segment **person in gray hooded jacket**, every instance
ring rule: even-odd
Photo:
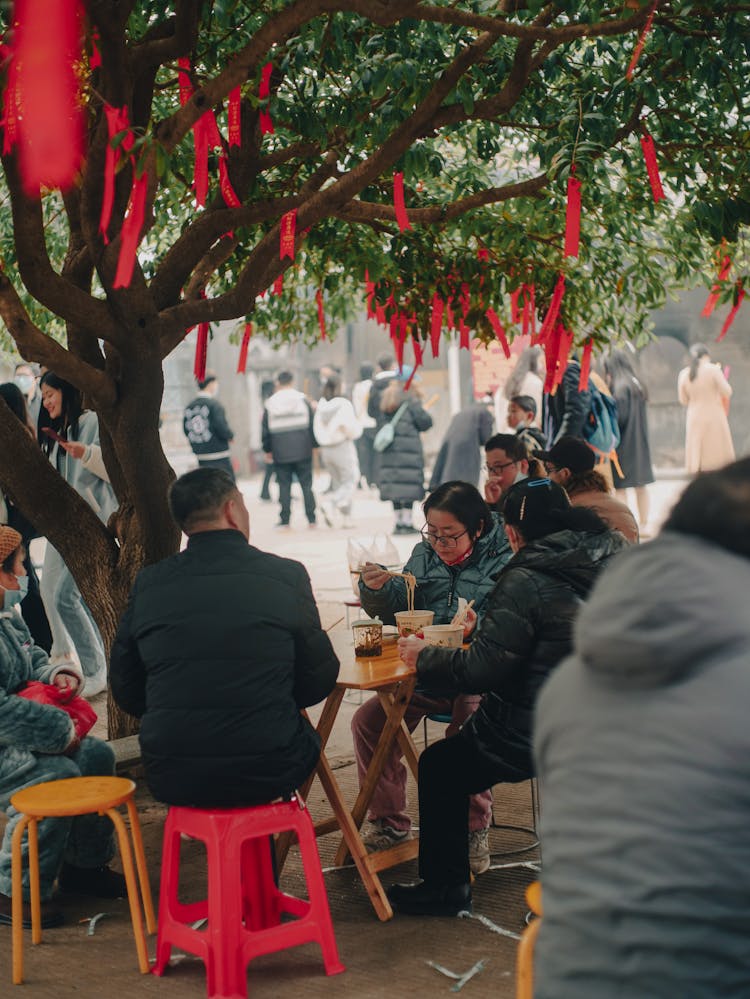
[[[750,458],[692,481],[674,508],[659,539],[622,555],[602,576],[576,623],[574,654],[562,664],[542,691],[536,715],[535,750],[542,791],[543,915],[535,959],[535,999],[730,999],[750,996],[750,836],[750,728],[748,724],[750,625]]]

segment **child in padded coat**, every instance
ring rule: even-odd
[[[72,718],[62,709],[18,696],[30,680],[51,684],[73,696],[83,688],[82,672],[71,664],[52,666],[45,651],[35,645],[17,607],[25,592],[26,573],[23,563],[25,553],[20,534],[8,526],[0,526],[0,729],[0,806],[9,817],[0,849],[0,924],[11,924],[11,838],[21,815],[10,805],[10,797],[22,788],[52,780],[82,776],[110,776],[114,774],[114,753],[106,743],[93,737],[77,738]],[[72,819],[48,818],[39,823],[39,861],[43,927],[60,926],[64,917],[51,898],[57,876],[62,891],[108,898],[125,895],[124,878],[106,866],[114,851],[111,821],[106,816],[88,815]],[[30,926],[28,869],[24,867],[24,926]]]

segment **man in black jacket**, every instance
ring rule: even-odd
[[[573,356],[568,364],[560,384],[554,394],[546,393],[543,398],[543,419],[542,423],[548,448],[563,436],[582,437],[584,425],[591,407],[591,392],[587,389],[579,390],[581,371],[580,362]]]
[[[327,634],[322,630],[307,571],[300,563],[265,553],[249,545],[249,515],[241,494],[225,471],[199,468],[177,479],[170,490],[170,506],[176,523],[189,537],[186,550],[140,571],[112,651],[111,684],[114,698],[125,711],[142,719],[140,741],[147,782],[155,797],[169,804],[200,807],[236,807],[262,803],[290,793],[310,774],[319,759],[320,738],[299,711],[324,699],[334,686],[339,665]]]
[[[198,381],[198,394],[188,405],[184,411],[183,426],[184,431],[201,467],[223,468],[234,479],[234,472],[231,464],[229,446],[234,434],[227,421],[224,406],[217,400],[218,382],[214,372],[207,372],[204,378]]]

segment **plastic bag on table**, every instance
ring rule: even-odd
[[[352,588],[355,596],[359,596],[359,570],[367,562],[373,562],[389,568],[396,568],[402,564],[399,552],[390,537],[386,533],[368,538],[349,538],[347,544],[347,556]]]

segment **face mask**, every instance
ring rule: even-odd
[[[20,375],[13,378],[16,385],[24,395],[28,395],[32,388],[34,383],[34,378],[29,375]]]
[[[10,610],[24,599],[28,592],[28,576],[17,577],[20,589],[16,590],[5,589],[4,594],[3,609],[7,611]]]

